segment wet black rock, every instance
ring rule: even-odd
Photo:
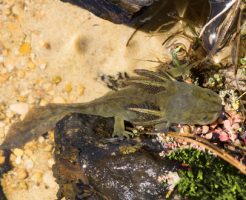
[[[154,3],[154,0],[62,0],[62,1],[71,3],[77,5],[86,9],[90,11],[96,15],[100,17],[114,22],[115,23],[127,23],[131,21],[134,17],[135,16],[139,14],[146,8],[150,6]]]
[[[74,114],[66,117],[57,124],[55,131],[55,164],[53,167],[53,171],[60,188],[58,195],[58,199],[64,197],[67,199],[88,199],[92,200],[101,199],[121,200],[148,199],[164,199],[165,189],[163,185],[158,182],[158,176],[164,175],[165,171],[174,169],[174,163],[159,157],[158,152],[161,152],[161,146],[154,140],[150,138],[119,140],[115,138],[111,138],[112,129],[114,121],[112,118],[104,118],[97,116],[92,116],[78,114]]]
[[[4,154],[5,159],[4,164],[3,162],[0,166],[0,179],[2,178],[4,174],[11,170],[12,168],[10,164],[10,157],[11,151],[7,150],[5,150],[3,156]],[[7,200],[7,198],[4,193],[3,190],[2,185],[0,185],[0,200]]]
[[[78,6],[91,12],[97,16],[110,21],[114,23],[125,24],[132,27],[136,28],[145,32],[156,31],[156,30],[163,31],[168,31],[178,22],[180,17],[184,19],[185,22],[190,22],[195,23],[191,25],[200,25],[204,23],[207,17],[209,9],[208,1],[206,0],[187,1],[181,0],[116,0],[60,0],[66,3],[70,3],[74,5]]]
[[[0,188],[0,199],[3,200],[7,200],[7,199],[4,193],[3,194],[2,185]]]

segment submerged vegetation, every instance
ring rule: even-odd
[[[178,173],[181,178],[179,182],[176,186],[177,190],[181,195],[190,199],[199,199],[203,200],[210,199],[223,200],[221,199],[234,200],[246,199],[246,176],[242,176],[238,171],[227,163],[208,152],[202,151],[192,148],[186,148],[184,149],[180,149],[167,155],[168,158],[174,160],[179,161],[185,167],[181,167],[178,171]]]
[[[179,60],[177,54],[181,48],[177,48],[171,52],[172,58],[172,67],[176,69],[181,69],[183,81],[188,82],[214,90],[220,95],[224,109],[223,113],[217,121],[209,125],[203,126],[180,126],[176,132],[169,132],[161,138],[165,150],[161,156],[180,162],[180,167],[177,171],[179,176],[179,181],[175,183],[175,189],[183,198],[192,199],[240,200],[246,199],[246,142],[245,107],[245,88],[246,63],[245,26],[240,24],[245,6],[245,1],[237,0],[231,1],[209,1],[211,10],[209,19],[197,35],[197,32],[193,38],[191,48],[186,50],[187,54],[184,60]],[[191,66],[187,72],[190,75],[183,73],[181,62],[189,63],[185,66]],[[194,48],[194,41],[198,42],[198,46],[202,46],[201,53],[199,48]],[[173,190],[173,186],[169,188],[171,194]],[[187,24],[184,20],[182,25],[187,26]],[[168,181],[164,182],[169,186]],[[228,55],[223,57],[223,53]],[[168,192],[167,197],[171,197]]]

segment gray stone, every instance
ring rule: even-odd
[[[68,116],[57,124],[55,131],[55,165],[53,165],[53,171],[60,188],[58,195],[58,199],[64,197],[67,199],[103,199],[120,200],[164,199],[165,192],[165,188],[162,184],[158,182],[158,177],[165,174],[166,171],[171,170],[175,168],[174,163],[169,160],[161,158],[158,154],[162,149],[161,145],[151,138],[129,139],[120,140],[116,138],[111,138],[111,134],[113,129],[113,119],[96,116],[73,114],[75,115]]]

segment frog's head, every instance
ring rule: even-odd
[[[198,86],[182,83],[177,84],[175,95],[170,100],[167,111],[167,115],[168,121],[176,123],[185,124],[197,124],[202,125],[209,124],[215,121],[220,115],[222,111],[222,107],[221,100],[218,94],[208,89],[202,88]]]

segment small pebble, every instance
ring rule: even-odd
[[[44,151],[49,152],[51,152],[53,148],[53,145],[49,144],[44,148]]]
[[[48,161],[48,167],[51,168],[52,168],[52,167],[55,163],[54,158],[50,158]]]
[[[24,149],[27,150],[28,149],[33,151],[37,149],[37,145],[36,141],[32,140],[34,141],[31,141],[25,144]]]
[[[54,130],[50,130],[49,132],[48,130],[48,136],[49,140],[54,142]]]
[[[0,111],[0,120],[4,120],[6,118],[6,114],[2,111]]]
[[[2,84],[9,80],[10,76],[9,74],[5,73],[1,74],[0,75],[0,84]]]
[[[0,165],[4,164],[5,160],[5,156],[1,155],[0,158]]]
[[[8,56],[10,52],[10,50],[8,49],[3,49],[2,54],[4,56]]]
[[[241,143],[239,139],[237,139],[234,141],[234,145],[237,146],[241,147]]]
[[[204,134],[208,132],[209,130],[209,126],[204,125],[203,127],[202,125],[202,134]]]
[[[78,90],[78,95],[81,96],[84,94],[85,88],[83,85],[78,85],[77,92]]]
[[[21,79],[25,78],[25,71],[22,70],[18,70],[17,73],[17,77]]]
[[[2,55],[0,55],[0,63],[3,63],[4,61],[4,56]]]
[[[26,88],[26,89],[21,90],[19,95],[22,96],[28,96],[29,95],[31,90]]]
[[[28,95],[27,100],[27,101],[29,104],[33,104],[37,101],[36,100],[32,95]]]
[[[27,63],[27,67],[30,69],[35,69],[36,67],[36,65],[31,61],[33,60],[29,60]]]
[[[43,177],[43,181],[48,187],[52,188],[56,187],[57,183],[55,181],[55,177],[54,179],[52,171],[48,171],[44,173]]]
[[[14,155],[17,157],[19,156],[20,158],[24,153],[24,151],[22,149],[16,148],[13,150]]]
[[[14,68],[14,65],[12,64],[8,64],[7,63],[6,68],[8,72],[12,72]]]
[[[2,121],[0,121],[0,128],[3,128],[6,124]]]
[[[27,149],[24,151],[25,155],[26,155],[30,157],[33,155],[33,151],[29,149]]]
[[[14,163],[16,159],[16,157],[12,152],[10,155],[10,159],[11,163]]]
[[[11,110],[16,113],[21,115],[25,115],[29,110],[28,104],[26,103],[15,103],[10,105],[10,110]]]
[[[233,146],[229,145],[228,144],[227,149],[231,151],[235,151],[236,148]]]
[[[8,183],[6,184],[11,186],[9,187],[13,190],[18,189],[16,188],[20,188],[19,187],[18,183],[19,184],[17,181],[13,183],[14,182],[9,181],[8,180],[9,184]]]
[[[224,120],[223,122],[225,129],[230,130],[231,128],[231,122],[228,118],[227,120]]]
[[[40,103],[39,104],[40,106],[44,106],[48,104],[48,103],[45,99],[41,99]]]
[[[236,123],[232,124],[232,129],[236,131],[240,129],[240,127],[241,127],[239,123]]]
[[[13,118],[14,114],[12,110],[11,109],[7,109],[5,112],[6,116],[10,119]],[[10,122],[10,121],[9,120],[9,122]]]
[[[2,165],[5,161],[4,151],[0,151],[0,165]]]
[[[14,6],[12,8],[12,13],[16,15],[20,15],[20,14],[23,10],[24,9],[24,5],[20,3],[18,3],[14,4]]]
[[[18,179],[21,179],[22,180],[27,178],[28,176],[28,174],[26,170],[24,169],[18,168],[17,171],[17,175]]]
[[[43,173],[41,172],[36,172],[31,176],[31,180],[34,181],[35,184],[39,185],[42,181],[43,177]]]
[[[234,122],[239,123],[243,122],[244,120],[244,115],[243,117],[242,113],[238,113],[234,116],[233,117]]]
[[[65,86],[65,90],[68,94],[69,93],[71,92],[73,88],[72,89],[72,84],[71,83],[67,83]]]
[[[41,70],[42,70],[46,69],[47,65],[47,63],[42,63],[38,65]]]
[[[19,49],[19,53],[22,55],[26,55],[31,53],[31,45],[28,43],[23,43],[20,47]]]
[[[27,190],[28,188],[28,186],[26,182],[24,181],[20,181],[18,185],[19,190],[20,189]]]
[[[212,131],[211,133],[206,134],[204,137],[209,140],[212,139],[213,135]]]
[[[32,160],[30,159],[29,159],[25,161],[24,165],[27,170],[29,170],[33,168],[34,164]]]
[[[41,144],[44,143],[45,139],[43,136],[41,136],[38,138],[38,142]]]
[[[62,80],[63,79],[59,76],[54,76],[52,79],[52,83],[58,85]]]
[[[17,97],[18,101],[21,102],[26,102],[27,98],[28,97],[24,96],[21,95]]]
[[[17,156],[19,157],[16,157],[15,162],[16,165],[20,165],[22,161],[22,160],[21,156]]]
[[[187,134],[191,133],[191,131],[190,126],[186,125],[184,125],[183,127],[182,125],[183,133]]]
[[[10,7],[5,7],[7,8],[3,9],[3,14],[7,16],[9,16],[12,12]]]
[[[45,49],[50,50],[51,48],[51,46],[49,42],[45,42],[43,45]]]
[[[238,110],[240,105],[240,102],[238,101],[233,102],[231,103],[232,107],[234,110]]]

